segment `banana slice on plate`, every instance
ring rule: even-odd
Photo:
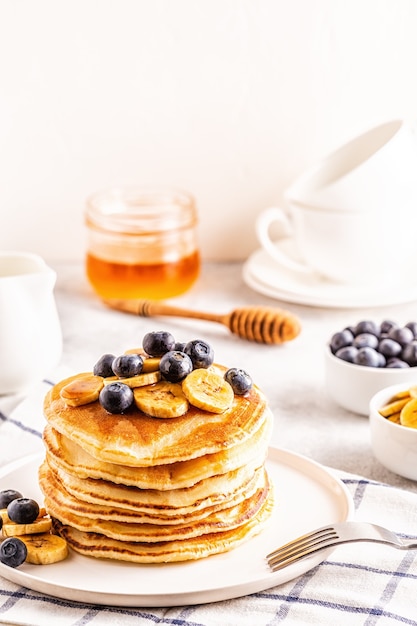
[[[135,388],[133,392],[136,405],[141,411],[151,416],[161,418],[174,418],[184,415],[188,410],[189,404],[180,384],[161,381],[153,385]]]
[[[25,524],[25,523],[22,524],[10,521],[10,522],[3,524],[2,530],[4,535],[7,537],[19,537],[23,535],[27,535],[41,533],[46,533],[51,530],[52,524],[50,517],[41,517],[43,518],[38,518],[33,522]]]
[[[159,371],[151,371],[146,373],[142,373],[132,377],[120,378],[116,376],[108,377],[104,379],[104,386],[114,382],[118,382],[123,383],[132,388],[136,388],[149,385],[156,383],[161,380],[161,375]]]
[[[234,399],[234,393],[230,384],[220,375],[215,372],[208,369],[200,368],[194,370],[186,377],[182,383],[182,388],[185,395],[189,402],[194,406],[201,409],[216,413],[222,413],[231,407]]]
[[[68,546],[66,540],[59,536],[48,533],[42,533],[35,535],[26,535],[19,537],[25,544],[27,548],[27,555],[26,560],[28,563],[44,565],[54,563],[65,559],[68,554]]]

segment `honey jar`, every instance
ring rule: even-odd
[[[187,291],[198,278],[200,270],[200,257],[197,241],[197,212],[194,199],[189,193],[175,189],[138,187],[140,188],[115,188],[94,194],[87,201],[85,216],[88,236],[86,260],[86,272],[88,279],[96,293],[102,298],[133,299],[143,298],[152,299],[163,299],[177,296]]]

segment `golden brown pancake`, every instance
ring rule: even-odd
[[[186,461],[162,465],[135,468],[106,462],[95,458],[67,437],[47,424],[44,430],[43,437],[48,457],[52,459],[55,464],[66,472],[82,479],[86,478],[101,479],[124,485],[133,486],[144,489],[168,490],[186,488],[212,476],[232,471],[246,464],[250,463],[267,449],[272,430],[273,418],[271,411],[266,409],[265,418],[260,427],[250,438],[241,443],[212,454],[205,455]]]
[[[167,420],[147,416],[136,408],[132,408],[124,414],[110,414],[102,408],[98,401],[78,407],[67,406],[60,396],[61,389],[78,376],[74,376],[58,383],[47,393],[44,404],[44,411],[47,421],[57,430],[76,443],[94,457],[102,461],[134,467],[162,465],[191,459],[218,452],[246,441],[259,429],[265,419],[266,399],[260,390],[255,386],[244,396],[235,395],[231,408],[220,414],[204,411],[190,405],[189,411],[183,416]]]
[[[99,558],[106,558],[141,563],[162,563],[195,560],[228,551],[237,547],[262,531],[270,518],[273,508],[273,494],[271,489],[267,498],[256,515],[243,524],[233,529],[203,535],[184,540],[149,542],[141,542],[121,541],[107,537],[99,533],[80,531],[68,525],[62,524],[57,519],[53,521],[55,531],[67,540],[71,548],[84,555]]]

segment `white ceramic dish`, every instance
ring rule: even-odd
[[[392,472],[412,480],[417,480],[417,429],[403,426],[390,421],[379,413],[378,409],[384,405],[400,391],[407,389],[410,386],[402,383],[385,388],[374,395],[371,400],[369,410],[372,451],[379,462]]]
[[[396,384],[412,385],[417,383],[417,367],[400,369],[394,368],[379,368],[356,365],[343,360],[333,355],[327,345],[325,351],[325,381],[328,394],[339,405],[348,410],[365,416],[369,416],[369,404],[373,395],[388,386]]]
[[[260,249],[254,252],[244,264],[242,273],[244,282],[251,288],[261,294],[276,299],[288,302],[318,307],[337,308],[355,308],[388,306],[417,300],[417,283],[412,277],[414,270],[407,274],[396,277],[396,283],[368,284],[354,286],[335,283],[325,279],[316,274],[303,274],[288,270],[272,260],[264,250]],[[293,249],[293,240],[286,239],[279,243],[281,247],[296,258]]]
[[[322,525],[352,518],[354,509],[352,500],[345,486],[325,468],[307,458],[287,451],[270,448],[267,464],[268,470],[276,489],[276,504],[270,525],[263,533],[236,549],[224,554],[182,564],[141,565],[94,559],[71,552],[66,561],[46,566],[25,564],[15,569],[0,564],[0,574],[6,579],[34,590],[69,600],[104,605],[131,606],[170,606],[212,602],[254,593],[283,583],[307,571],[324,560],[331,551],[325,551],[295,565],[274,573],[269,570],[265,558],[268,553],[290,539]],[[25,496],[41,499],[37,478],[37,469],[43,458],[38,455],[24,459],[3,469],[0,475],[0,489],[10,488],[19,489]]]

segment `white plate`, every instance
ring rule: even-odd
[[[353,504],[349,493],[343,484],[323,467],[304,457],[287,451],[270,448],[267,464],[270,477],[275,487],[276,504],[270,525],[258,536],[230,552],[187,563],[140,565],[85,557],[72,551],[65,561],[45,566],[24,564],[18,568],[12,568],[0,563],[0,574],[8,580],[31,589],[68,600],[105,605],[154,607],[185,605],[218,601],[254,593],[286,582],[319,564],[331,551],[322,552],[298,564],[275,573],[269,570],[264,556],[292,538],[325,524],[350,519],[353,514]],[[19,490],[26,496],[42,501],[37,481],[37,469],[42,460],[40,454],[26,458],[3,469],[0,474],[0,489],[10,488]]]
[[[294,303],[320,307],[351,308],[387,306],[413,301],[417,299],[417,283],[409,274],[399,275],[390,282],[385,277],[381,285],[369,282],[357,286],[338,284],[325,279],[316,274],[305,274],[294,272],[283,267],[269,257],[265,250],[261,249],[254,252],[245,263],[243,269],[243,279],[249,287],[262,294],[272,298]],[[283,250],[295,257],[294,248],[292,240],[287,239],[280,242]]]

